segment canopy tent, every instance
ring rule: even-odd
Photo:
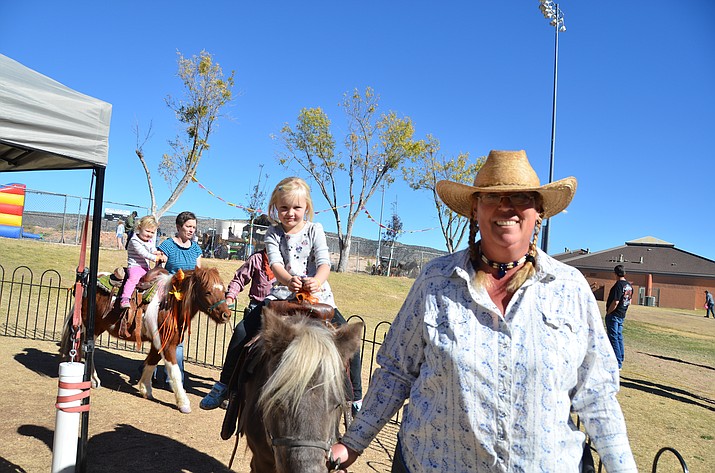
[[[91,247],[87,292],[89,314],[86,334],[93,334],[96,288],[96,276],[98,269],[104,179],[108,156],[108,140],[111,112],[111,104],[79,93],[5,56],[0,54],[0,172],[40,170],[92,169],[96,180],[93,201],[93,217],[90,249]],[[88,412],[82,412],[81,444],[78,448],[78,471],[86,471],[86,450],[88,431]],[[93,337],[87,336],[85,342],[85,382],[90,379],[94,346]]]
[[[41,169],[65,169],[107,167],[108,140],[111,112],[111,105],[73,90],[54,80],[30,69],[4,55],[0,55],[0,171],[21,171]]]

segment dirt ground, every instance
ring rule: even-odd
[[[221,440],[219,434],[223,410],[203,411],[198,408],[199,401],[210,389],[219,374],[218,369],[186,364],[187,389],[194,411],[188,415],[180,414],[174,405],[172,392],[156,388],[154,402],[141,398],[133,386],[142,355],[124,351],[97,349],[96,358],[104,388],[92,391],[87,456],[87,472],[98,472],[247,472],[250,458],[243,443],[239,446],[232,470],[227,468],[235,442]],[[621,391],[618,396],[626,417],[631,445],[641,471],[650,471],[655,453],[664,446],[674,447],[682,454],[693,472],[715,472],[715,365],[712,359],[690,359],[687,353],[662,353],[626,338],[626,361],[621,377]],[[0,340],[0,396],[3,411],[0,422],[0,472],[47,472],[51,468],[58,364],[56,343],[48,341],[37,341],[2,336]],[[687,333],[688,337],[710,343],[715,339],[715,322],[700,315],[634,308],[629,313],[627,321],[636,320],[656,325],[664,336]],[[396,427],[388,425],[351,469],[353,473],[389,472],[396,439]],[[672,456],[657,471],[680,471]]]
[[[141,355],[116,350],[96,349],[95,356],[103,388],[91,392],[86,472],[181,472],[202,473],[235,471],[248,473],[250,457],[243,440],[239,445],[232,469],[227,468],[234,446],[234,440],[223,441],[219,435],[224,410],[203,411],[198,406],[200,400],[210,389],[219,374],[218,370],[186,364],[187,390],[194,411],[187,415],[179,413],[174,404],[172,391],[155,388],[153,401],[142,399],[135,387],[137,367],[142,359]],[[46,472],[51,470],[53,437],[55,428],[58,367],[57,348],[54,342],[0,337],[0,397],[4,411],[0,421],[0,472]],[[396,428],[388,426],[350,470],[357,473],[389,471],[396,438]]]

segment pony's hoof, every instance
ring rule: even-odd
[[[188,414],[191,413],[191,407],[188,405],[184,405],[186,406],[179,406],[179,411],[184,414]]]
[[[151,390],[146,388],[146,386],[140,383],[140,384],[136,385],[136,388],[144,399],[152,400],[154,399]]]

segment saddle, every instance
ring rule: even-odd
[[[306,299],[297,298],[289,300],[274,300],[266,301],[266,305],[270,307],[273,311],[279,315],[286,316],[290,316],[300,314],[323,321],[327,323],[331,321],[335,315],[335,308],[328,304],[315,302],[311,302]]]
[[[142,317],[144,309],[155,293],[157,280],[160,275],[169,273],[161,266],[155,266],[146,273],[139,281],[131,297],[131,308],[120,310],[119,321],[119,335],[123,338],[136,340],[137,349],[141,349],[141,335]],[[109,274],[104,275],[98,278],[97,285],[99,289],[113,296],[121,292],[128,276],[128,271],[123,267],[119,267]],[[118,307],[120,298],[116,298],[115,303],[109,310]]]
[[[229,383],[228,406],[222,424],[220,435],[223,440],[228,440],[236,431],[238,426],[238,436],[242,433],[245,419],[242,418],[241,414],[244,410],[246,401],[245,384],[246,380],[252,376],[260,358],[255,347],[261,336],[257,334],[253,339],[246,344],[242,351]]]

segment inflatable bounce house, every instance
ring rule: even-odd
[[[40,239],[42,235],[24,232],[22,228],[22,220],[24,208],[25,194],[26,185],[13,183],[14,184],[0,185],[0,237],[13,238],[27,238]]]

